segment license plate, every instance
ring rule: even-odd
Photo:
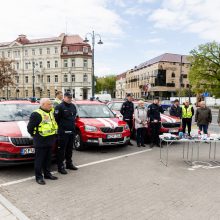
[[[35,149],[33,148],[24,148],[22,149],[21,150],[21,155],[34,154],[35,153]]]
[[[121,134],[108,134],[107,137],[107,139],[117,138],[121,138]]]
[[[176,129],[169,129],[169,132],[172,133],[176,133],[180,130]]]

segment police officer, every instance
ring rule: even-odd
[[[72,160],[72,151],[74,142],[75,130],[76,108],[74,104],[72,102],[72,96],[69,92],[65,92],[67,93],[64,93],[64,98],[62,103],[55,107],[55,118],[57,122],[58,126],[58,152],[57,157],[58,161],[58,172],[62,174],[67,174],[67,172],[64,165],[64,159],[66,162],[66,169],[75,170],[79,169],[73,165]]]
[[[57,105],[61,104],[63,98],[63,94],[62,91],[57,91],[55,95],[56,96],[53,104],[54,105],[54,109]]]
[[[170,115],[173,116],[180,118],[182,117],[182,109],[179,105],[179,100],[177,99],[175,100],[174,101],[174,102],[170,109]]]
[[[40,101],[40,108],[36,110],[31,114],[29,122],[27,126],[28,131],[33,138],[33,141],[35,149],[35,174],[36,182],[39,184],[44,185],[45,183],[44,179],[48,179],[55,180],[58,178],[51,174],[50,167],[51,163],[52,147],[55,143],[55,135],[57,132],[57,124],[54,117],[54,111],[52,107],[52,103],[49,98],[42,98]],[[42,171],[43,169],[44,176],[42,175]]]
[[[186,131],[186,125],[188,129],[188,134],[190,137],[191,128],[192,120],[193,114],[194,116],[194,111],[193,106],[189,104],[189,100],[186,100],[183,106],[182,107],[182,123],[183,133],[187,132]]]
[[[147,115],[148,113],[148,119],[150,123],[150,127],[152,136],[152,138],[150,146],[151,148],[155,145],[154,144],[158,146],[159,147],[160,140],[159,139],[159,133],[161,125],[161,120],[160,113],[163,113],[164,111],[162,107],[162,106],[159,105],[159,98],[157,97],[155,97],[153,102],[150,106],[149,104]]]
[[[132,132],[133,124],[133,119],[134,109],[134,105],[132,101],[133,98],[131,94],[127,94],[127,101],[125,101],[122,105],[120,112],[123,116],[123,120],[127,123],[129,127],[131,132]],[[128,144],[131,145],[132,145],[130,141]]]

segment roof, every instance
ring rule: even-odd
[[[116,76],[116,79],[119,80],[122,78],[126,78],[126,72],[122,73]]]
[[[146,67],[159,62],[168,62],[177,63],[181,63],[181,56],[182,58],[182,63],[190,63],[187,59],[188,56],[186,55],[175,54],[169,53],[165,53],[161,55],[147,61],[143,63],[142,63],[135,68],[133,69],[135,70],[142,69],[140,68]]]
[[[83,42],[83,39],[78,35],[65,35],[63,42],[64,45],[76,44],[80,43],[81,44],[85,44],[87,43]]]

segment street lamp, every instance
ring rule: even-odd
[[[97,44],[102,45],[100,44],[104,44],[103,43],[101,39],[101,36],[99,34],[95,34],[95,33],[93,30],[92,33],[87,33],[83,42],[88,43],[89,41],[87,37],[87,36],[91,36],[92,42],[92,98],[94,98],[94,86],[95,88],[94,83],[94,49],[96,37],[99,37],[99,40]]]
[[[32,62],[32,94],[34,95],[32,95],[34,99],[35,95],[35,77],[34,70],[37,65],[38,67],[38,64],[33,61]],[[27,63],[30,64],[31,64],[31,62]]]

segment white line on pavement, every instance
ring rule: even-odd
[[[1,204],[6,208],[19,220],[31,220],[26,216],[18,209],[9,201],[3,196],[0,193],[0,204]]]
[[[150,151],[153,149],[147,149],[145,150],[139,151],[123,155],[119,156],[106,159],[101,160],[88,163],[76,166],[79,168],[95,165],[97,164],[106,162],[119,159],[135,155]],[[13,181],[0,184],[0,187],[8,186],[13,185],[24,182],[31,180],[35,178],[34,176],[26,178],[25,178],[18,180]],[[58,171],[55,171],[51,173],[55,174],[58,173],[56,172]]]

